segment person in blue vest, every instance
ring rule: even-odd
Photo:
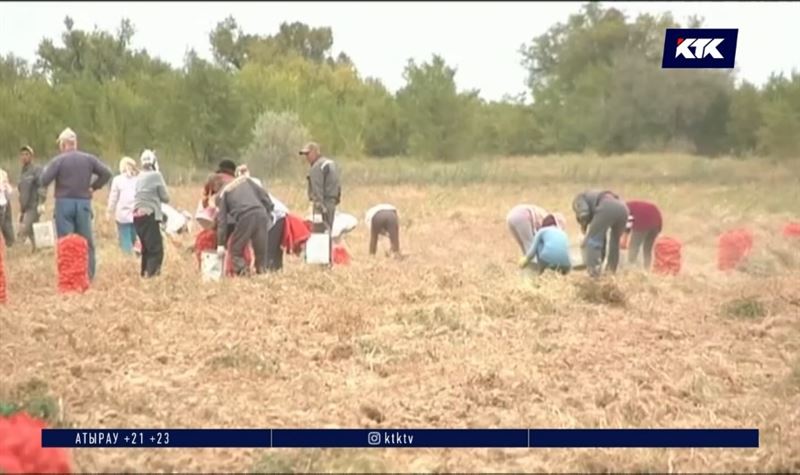
[[[569,250],[569,238],[561,227],[559,221],[552,213],[545,217],[539,230],[535,235],[532,243],[525,256],[521,258],[519,264],[522,269],[532,264],[534,269],[540,274],[547,270],[553,270],[566,275],[572,268]]]

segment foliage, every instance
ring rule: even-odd
[[[409,59],[404,71],[405,85],[393,94],[377,79],[362,76],[346,52],[334,51],[334,33],[329,27],[313,27],[299,22],[283,23],[273,35],[245,33],[231,16],[218,23],[208,37],[214,60],[209,62],[189,51],[181,68],[175,68],[146,52],[132,48],[135,26],[123,19],[116,31],[80,30],[68,16],[58,42],[43,38],[32,65],[10,53],[0,58],[0,157],[13,157],[21,144],[30,144],[44,157],[55,153],[54,137],[67,125],[78,131],[80,146],[112,162],[124,154],[137,155],[144,147],[156,148],[170,167],[204,168],[223,158],[238,158],[249,146],[266,147],[257,122],[267,111],[292,113],[307,130],[307,138],[321,143],[327,155],[386,157],[413,156],[427,160],[449,161],[486,156],[589,152],[616,154],[644,151],[674,151],[712,156],[758,154],[782,159],[796,157],[800,151],[800,74],[775,75],[761,88],[745,82],[736,85],[733,71],[661,69],[664,28],[680,26],[670,14],[627,17],[619,10],[593,1],[520,48],[533,103],[522,97],[508,97],[500,101],[483,101],[476,91],[459,91],[455,68],[438,55],[420,62]],[[264,171],[277,172],[284,166],[279,159],[267,159]],[[702,21],[692,18],[687,26],[700,26]]]
[[[298,152],[309,135],[307,130],[295,113],[283,112],[265,111],[257,120],[252,132],[253,140],[242,154],[242,161],[247,164],[254,176],[261,176],[265,174],[270,177],[284,173],[291,168],[293,163],[298,162]]]

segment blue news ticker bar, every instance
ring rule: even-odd
[[[755,448],[759,447],[759,433],[757,429],[532,429],[530,434],[531,448]]]
[[[656,448],[759,448],[759,429],[159,429],[132,429],[42,429],[42,447],[87,448],[343,448]]]

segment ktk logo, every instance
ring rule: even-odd
[[[681,56],[688,59],[704,58],[708,56],[718,59],[724,58],[717,48],[724,40],[724,38],[701,38],[697,39],[691,38],[678,38],[677,41],[678,46],[676,50],[676,57]],[[695,49],[693,54],[690,48]]]
[[[738,29],[666,29],[665,43],[662,61],[662,68],[710,68],[733,69],[735,61],[736,46],[738,37]]]

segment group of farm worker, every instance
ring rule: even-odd
[[[629,241],[629,264],[637,264],[639,253],[643,251],[643,263],[645,270],[650,268],[654,244],[663,227],[661,212],[655,204],[640,200],[624,201],[616,194],[610,191],[589,190],[578,194],[573,200],[572,207],[583,236],[580,246],[584,264],[591,276],[598,277],[603,271],[603,264],[606,260],[606,272],[615,273],[619,265],[620,247]],[[522,204],[512,208],[506,218],[510,231],[520,247],[523,255],[519,262],[521,268],[532,266],[541,273],[548,269],[567,274],[573,267],[569,246],[569,239],[565,231],[566,223],[561,213],[550,213],[539,206]]]
[[[124,156],[119,163],[119,175],[112,178],[112,170],[95,156],[79,150],[77,134],[68,127],[57,138],[59,153],[43,167],[36,164],[33,148],[24,145],[20,151],[22,170],[18,185],[21,211],[19,237],[29,238],[35,247],[33,227],[43,213],[48,185],[55,183],[54,221],[57,238],[74,233],[85,238],[88,249],[88,278],[94,280],[96,266],[92,203],[93,193],[111,182],[105,218],[116,221],[120,249],[127,253],[133,253],[138,245],[141,259],[140,273],[143,278],[159,275],[164,259],[163,231],[170,235],[186,232],[192,215],[169,206],[171,199],[167,185],[159,169],[158,157],[153,150],[145,149],[137,160]],[[217,169],[205,182],[196,220],[207,230],[213,230],[214,247],[219,254],[229,254],[235,275],[248,275],[251,266],[244,254],[251,250],[254,270],[258,273],[282,269],[282,245],[292,223],[286,223],[291,216],[284,203],[267,191],[260,179],[251,177],[247,165],[237,165],[230,160],[222,160]],[[312,220],[299,220],[307,232],[331,232],[341,197],[340,174],[337,164],[322,154],[318,144],[309,141],[298,153],[308,160],[307,191],[312,210]],[[393,254],[400,256],[398,210],[392,205],[384,204],[368,209],[365,220],[370,229],[370,254],[375,255],[378,235],[389,235]],[[6,172],[0,169],[0,226],[7,246],[15,242],[9,201],[12,191]],[[293,245],[288,251],[298,252],[298,248]]]

